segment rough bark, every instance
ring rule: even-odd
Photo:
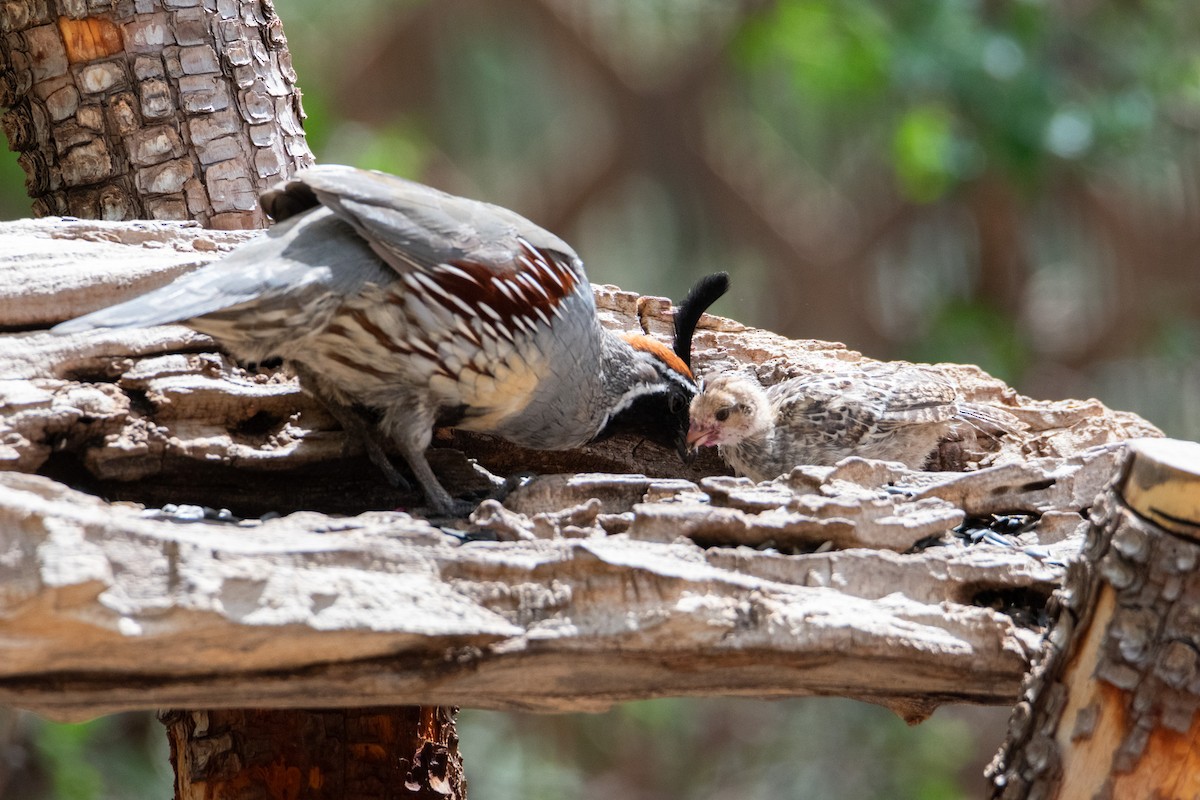
[[[279,519],[187,524],[177,516],[89,498],[42,477],[8,473],[2,481],[4,656],[0,661],[0,700],[69,719],[135,707],[303,707],[318,696],[328,705],[436,703],[537,710],[597,710],[622,700],[675,695],[848,695],[880,702],[917,719],[944,701],[1009,702],[1039,638],[1039,609],[1061,576],[1062,562],[1078,545],[1079,513],[1046,514],[1036,531],[1011,545],[965,544],[940,525],[941,542],[906,553],[859,548],[818,552],[822,520],[779,508],[755,514],[708,503],[696,489],[630,477],[632,508],[616,503],[616,485],[598,499],[555,512],[510,511],[490,502],[461,534],[396,511],[342,518],[302,512]],[[901,487],[926,475],[862,475],[871,465],[852,462],[825,477],[830,500],[849,510],[880,497],[877,481],[888,478]],[[1081,465],[1079,479],[1098,487],[1114,466],[1112,453]],[[756,527],[759,549],[722,541],[725,529]],[[807,527],[808,539],[769,546]],[[984,493],[995,488],[981,472]],[[900,507],[928,502],[905,498]],[[802,487],[797,500],[817,493]]]
[[[935,365],[970,401],[999,403],[1028,427],[1006,436],[947,442],[937,460],[965,471],[910,472],[895,465],[852,459],[834,468],[801,468],[776,481],[755,485],[730,477],[713,461],[683,469],[674,456],[629,439],[570,453],[533,453],[481,436],[454,434],[437,462],[449,486],[490,491],[499,475],[519,468],[566,473],[538,478],[500,502],[484,502],[471,520],[441,526],[393,508],[399,503],[331,421],[283,373],[246,374],[204,338],[179,327],[56,338],[44,327],[218,256],[231,236],[165,223],[130,225],[41,221],[0,225],[0,311],[21,317],[0,339],[3,463],[13,474],[0,476],[0,700],[68,720],[126,708],[169,706],[207,708],[332,706],[418,703],[549,710],[598,709],[617,701],[667,695],[847,695],[879,702],[917,720],[942,701],[1009,702],[1040,638],[1042,605],[1077,549],[1093,500],[1117,469],[1126,437],[1158,435],[1147,422],[1092,401],[1036,402],[970,366]],[[869,361],[837,343],[789,340],[707,315],[696,337],[698,369],[749,368],[766,381]],[[669,302],[596,287],[604,324],[669,336]],[[158,504],[196,499],[234,511],[184,525],[202,509],[153,510],[83,495],[46,476],[113,498]]]
[[[1072,564],[1064,586],[1050,606],[1055,618],[1047,645],[1025,683],[1011,721],[1008,739],[989,770],[997,798],[1195,798],[1200,791],[1200,738],[1198,659],[1200,648],[1200,574],[1195,569],[1200,553],[1197,531],[1200,524],[1200,444],[1158,440],[1138,443],[1118,486],[1096,508],[1081,559]]]
[[[342,800],[440,800],[467,795],[451,709],[410,707],[312,710],[221,710],[165,712],[161,717],[167,727],[178,800],[208,800],[215,797],[243,800],[275,800],[279,798],[338,798]],[[410,731],[418,731],[415,748]]]
[[[15,0],[0,4],[0,106],[9,107],[1,121],[11,150],[18,152],[35,215],[67,214],[92,219],[195,219],[206,227],[237,229],[265,227],[265,218],[256,197],[268,184],[313,161],[302,128],[303,111],[281,24],[269,0]]]

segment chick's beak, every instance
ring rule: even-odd
[[[704,427],[693,425],[690,426],[686,439],[687,446],[693,451],[709,443],[707,440],[712,436],[713,431]]]

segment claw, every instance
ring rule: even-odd
[[[536,473],[532,471],[521,471],[508,476],[503,483],[489,494],[488,498],[503,502],[509,494],[525,485],[537,477]]]
[[[444,498],[435,498],[431,496],[428,500],[428,513],[427,518],[432,520],[443,519],[460,519],[468,517],[476,508],[478,504],[471,501],[448,497]]]

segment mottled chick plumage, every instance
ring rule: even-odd
[[[1004,412],[966,403],[951,384],[918,367],[880,368],[841,374],[825,374],[788,380],[764,389],[753,377],[728,372],[705,380],[700,392],[691,402],[688,441],[693,447],[717,446],[722,458],[740,474],[758,481],[773,479],[799,465],[832,465],[849,456],[900,462],[913,469],[923,468],[933,450],[959,423],[983,424],[1002,431],[1017,423]]]

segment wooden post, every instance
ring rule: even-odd
[[[457,708],[419,707],[312,710],[235,710],[169,711],[160,716],[167,728],[176,780],[176,800],[224,797],[245,800],[336,798],[340,800],[442,800],[465,797],[465,781],[453,718]]]
[[[1031,670],[1011,720],[1009,738],[989,770],[996,799],[1051,798],[1194,798],[1200,794],[1200,675],[1197,668],[1200,642],[1200,444],[1170,440],[1142,440],[1134,444],[1123,471],[1099,502],[1080,562],[1073,565],[1051,608],[1057,617],[1041,661]]]
[[[257,201],[262,189],[314,162],[304,135],[300,94],[282,26],[270,0],[182,0],[108,4],[49,0],[13,0],[0,7],[0,105],[9,108],[0,120],[10,148],[18,153],[35,214],[114,220],[145,219],[193,219],[209,229],[265,228],[267,220]],[[384,711],[267,711],[171,712],[167,717],[176,774],[176,797],[464,797],[465,791],[452,711],[437,707],[407,707]]]
[[[264,228],[267,220],[256,200],[262,189],[313,161],[304,136],[300,95],[281,23],[270,0],[248,0],[97,3],[66,0],[15,0],[0,4],[0,104],[9,109],[0,120],[11,150],[18,152],[35,216],[66,215],[96,219],[194,219],[210,229]]]

